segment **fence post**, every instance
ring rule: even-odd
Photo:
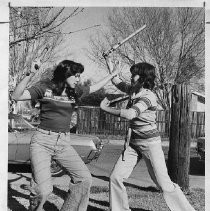
[[[168,158],[168,169],[169,175],[173,182],[178,183],[183,190],[188,191],[189,187],[189,176],[190,154],[190,144],[191,140],[190,133],[190,104],[191,94],[188,89],[187,85],[183,84],[184,85],[174,85],[172,88],[172,94],[171,117],[170,134],[169,141],[170,139]]]

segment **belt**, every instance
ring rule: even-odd
[[[59,132],[50,130],[46,130],[41,128],[37,128],[37,131],[39,131],[45,134],[49,134],[48,135],[52,134],[57,135],[61,134],[65,134],[66,135],[71,133],[69,132]]]

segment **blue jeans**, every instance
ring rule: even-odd
[[[53,188],[50,169],[51,161],[52,157],[61,165],[67,170],[71,178],[72,183],[69,192],[68,196],[64,202],[61,210],[76,211],[86,211],[87,209],[89,199],[90,189],[92,182],[92,178],[88,168],[87,167],[73,147],[69,143],[70,137],[70,133],[58,133],[46,131],[47,130],[38,129],[33,135],[31,140],[30,149],[30,155],[32,170],[32,191],[35,196],[33,200],[37,200],[41,196],[47,196],[52,192]]]

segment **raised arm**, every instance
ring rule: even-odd
[[[25,90],[26,87],[32,76],[32,74],[28,75],[26,75],[23,79],[17,86],[14,91],[12,95],[12,99],[16,101],[20,101],[29,100],[31,99],[31,96],[28,90]]]
[[[114,77],[116,77],[117,73],[118,75],[118,70],[114,71],[110,74],[104,78],[100,81],[93,85],[85,87],[87,88],[83,90],[83,94],[82,95],[79,99],[80,100],[82,100],[82,98],[86,97],[86,96],[99,90],[103,87]]]
[[[121,91],[125,93],[129,94],[131,87],[131,85],[126,83],[127,82],[122,81],[118,76],[114,77],[113,77],[111,81],[112,81],[113,85],[114,85]],[[119,68],[119,61],[114,67],[113,64],[110,58],[108,57],[106,57],[106,62],[109,72],[110,73],[111,73],[117,69]],[[119,70],[118,71],[119,73]]]
[[[12,97],[13,100],[18,101],[30,100],[31,98],[30,92],[27,90],[25,90],[26,87],[28,83],[31,79],[31,78],[35,73],[37,70],[35,66],[36,63],[37,65],[37,61],[35,62],[33,62],[32,65],[31,71],[25,74],[25,76],[21,81],[16,87],[11,97]]]
[[[90,86],[90,94],[97,91],[103,87],[112,79],[119,73],[115,71],[113,72],[103,79],[95,84]]]

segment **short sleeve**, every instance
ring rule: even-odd
[[[46,90],[46,85],[42,83],[38,83],[32,86],[33,87],[28,88],[29,93],[30,93],[32,101],[34,98],[34,100],[36,99],[40,99],[44,97],[44,94]]]

